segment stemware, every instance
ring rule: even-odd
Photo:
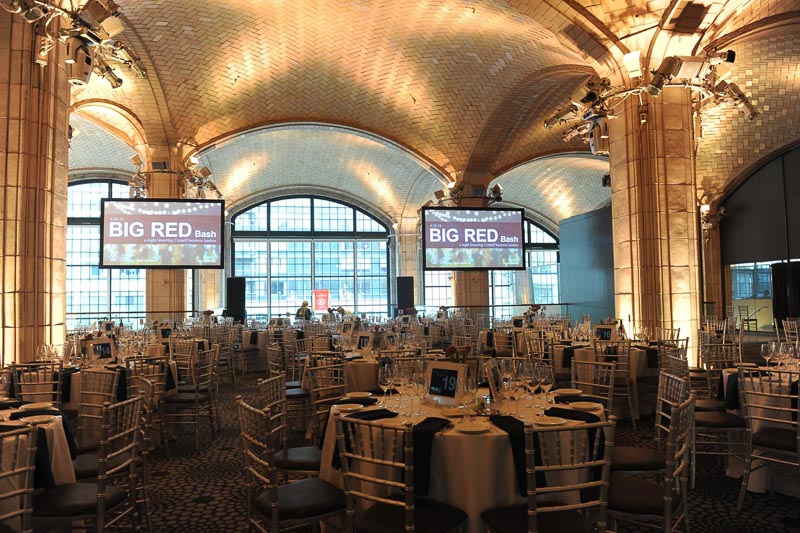
[[[383,392],[383,397],[381,402],[381,406],[387,406],[387,393],[393,388],[394,374],[394,367],[389,364],[379,366],[378,371],[378,385]]]
[[[762,357],[765,361],[767,367],[769,367],[772,356],[771,348],[770,344],[766,343],[761,345],[760,352]]]
[[[538,377],[540,388],[545,394],[545,408],[550,402],[549,393],[554,384],[554,377],[552,369],[547,363],[540,363],[535,366],[535,371]]]

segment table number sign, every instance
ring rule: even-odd
[[[462,364],[438,361],[429,363],[427,373],[426,380],[428,395],[436,402],[443,405],[455,405],[457,392],[462,385],[466,375],[466,365]]]

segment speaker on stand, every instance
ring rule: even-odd
[[[226,316],[233,317],[234,321],[238,321],[244,325],[246,322],[246,313],[245,309],[246,293],[245,277],[231,277],[226,279]]]

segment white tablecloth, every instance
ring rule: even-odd
[[[56,485],[74,483],[76,480],[69,449],[63,427],[63,419],[60,417],[54,417],[52,421],[38,426],[44,430],[47,440],[53,477]],[[10,414],[18,410],[13,409],[9,410],[0,410],[0,420],[7,420]]]
[[[526,499],[519,495],[510,441],[507,433],[491,424],[489,431],[478,434],[466,434],[453,429],[435,435],[432,448],[429,498],[462,508],[470,517],[465,531],[476,533],[481,531],[480,513],[494,507],[525,503]],[[324,438],[320,478],[342,487],[340,472],[331,466],[335,441],[335,427],[332,411]],[[428,416],[445,417],[438,406],[425,405],[427,413],[413,420],[419,421]],[[520,406],[523,421],[534,418],[534,409]],[[391,424],[402,423],[398,418],[386,419]],[[602,409],[595,412],[601,419],[605,418]]]
[[[652,375],[658,375],[659,368],[648,368],[646,351],[632,346],[630,355],[629,376],[632,381],[633,403],[633,417],[638,420],[641,414],[646,414],[652,411],[652,406],[648,404],[640,406],[637,382],[637,378]],[[571,374],[571,366],[565,364],[564,355],[565,345],[555,345],[553,350],[554,354],[554,371],[558,374]],[[596,359],[593,347],[589,346],[576,346],[573,360],[594,362]],[[615,414],[620,417],[627,414],[627,406],[622,405],[624,401],[615,399]]]
[[[747,489],[751,492],[762,493],[766,492],[770,486],[774,491],[800,499],[800,484],[797,480],[798,477],[780,473],[784,468],[796,472],[796,469],[790,469],[781,465],[773,464],[772,468],[773,474],[772,479],[769,478],[769,470],[765,467],[755,471],[751,471]],[[725,475],[735,478],[741,478],[744,471],[744,464],[737,458],[732,458],[729,462]],[[723,374],[723,385],[726,396],[728,393],[728,376],[738,373],[738,369],[724,369]],[[753,428],[754,432],[774,424],[779,427],[787,427],[782,425],[756,420]],[[739,409],[729,411],[743,417],[743,411]],[[790,407],[790,401],[787,397],[783,406]],[[765,397],[759,397],[758,403],[765,403]],[[744,399],[740,396],[740,406]],[[766,415],[774,415],[776,412],[771,412]]]
[[[266,330],[257,330],[256,343],[251,343],[251,335],[255,330],[244,329],[242,333],[242,348],[247,349],[257,347],[259,351],[256,362],[256,366],[255,370],[263,372],[269,369],[266,349],[269,343],[270,332]]]

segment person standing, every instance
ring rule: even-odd
[[[295,316],[296,319],[311,320],[312,314],[308,301],[303,301],[301,307],[297,309]]]

